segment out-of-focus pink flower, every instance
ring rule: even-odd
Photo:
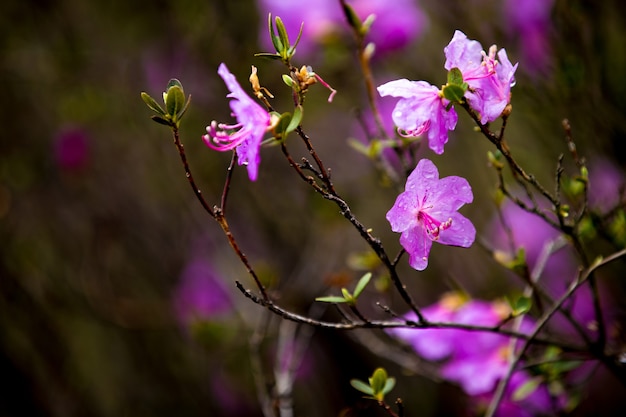
[[[550,63],[552,55],[549,39],[549,33],[551,26],[551,14],[554,3],[554,0],[505,0],[503,3],[503,14],[505,23],[505,29],[509,32],[510,36],[517,38],[521,49],[523,66],[525,70],[529,71],[533,74],[545,71]]]
[[[341,7],[337,0],[315,0],[314,4],[304,4],[288,0],[259,0],[258,2],[262,23],[261,38],[264,48],[271,51],[273,47],[268,35],[266,20],[269,12],[274,16],[279,16],[285,25],[291,43],[295,42],[302,23],[304,22],[302,37],[297,48],[298,54],[309,55],[315,51],[317,46],[321,45],[334,36],[341,35],[348,35],[349,29]],[[380,0],[353,0],[348,2],[360,19],[365,20],[369,15],[374,14],[376,18],[366,40],[375,43],[377,52],[382,53],[403,48],[421,34],[427,23],[425,16],[414,0],[398,0],[394,1]]]
[[[76,127],[65,127],[55,137],[53,141],[54,153],[55,160],[59,168],[63,171],[76,173],[81,172],[88,166],[90,159],[90,145],[88,135],[83,129]]]
[[[409,255],[409,263],[414,269],[423,270],[428,266],[428,257],[433,240],[445,245],[468,247],[474,242],[476,231],[471,221],[457,212],[464,204],[472,202],[473,196],[471,188],[466,179],[456,176],[451,176],[440,179],[436,166],[429,159],[422,159],[407,180],[404,192],[400,194],[386,216],[391,225],[392,231],[401,233],[400,242]]]
[[[419,330],[398,328],[389,330],[391,334],[409,343],[421,357],[431,360],[447,360],[442,369],[442,376],[453,382],[459,383],[468,394],[475,395],[486,393],[493,389],[497,380],[506,372],[506,363],[501,360],[501,355],[509,340],[506,336],[491,332],[477,332],[468,330],[439,328]],[[502,304],[476,300],[468,300],[457,294],[447,294],[441,301],[422,310],[426,321],[456,323],[471,325],[494,326],[501,322],[508,314],[507,308]],[[404,318],[411,320],[416,320],[412,312]]]
[[[502,399],[494,415],[496,417],[534,417],[548,415],[558,415],[558,411],[553,408],[560,408],[560,403],[553,404],[548,388],[545,384],[541,384],[525,397],[518,400],[515,399],[515,394],[517,390],[530,381],[531,377],[528,373],[519,371],[513,374]],[[493,392],[473,398],[475,402],[486,407],[493,397]]]
[[[352,6],[359,17],[364,20],[370,15],[375,15],[375,19],[366,40],[372,42],[376,45],[376,51],[379,53],[401,49],[409,44],[415,39],[421,35],[427,24],[427,19],[415,0],[354,0],[347,2]]]
[[[508,353],[512,347],[510,338],[499,333],[445,328],[421,329],[397,328],[387,330],[392,335],[407,342],[421,356],[429,360],[443,361],[440,373],[442,378],[458,384],[478,404],[487,404],[492,397],[498,383],[507,373],[509,368]],[[469,300],[459,294],[447,294],[439,302],[421,310],[428,322],[443,322],[492,327],[502,322],[509,315],[509,308],[500,302],[490,302],[478,300]],[[551,404],[546,387],[541,385],[522,400],[516,400],[512,397],[516,390],[532,377],[524,371],[517,371],[513,375],[497,414],[501,416],[527,416],[549,412]],[[527,318],[520,328],[520,332],[529,332],[533,323]],[[408,320],[416,321],[415,313],[410,312],[404,318]],[[523,414],[529,410],[533,410],[533,414]]]
[[[343,14],[338,2],[334,0],[316,0],[314,5],[287,0],[258,0],[259,14],[262,20],[260,37],[263,47],[270,52],[274,51],[267,27],[267,17],[270,12],[273,19],[278,16],[283,21],[291,43],[294,44],[303,23],[302,36],[296,48],[299,55],[309,55],[315,51],[317,46],[339,31],[342,23]]]
[[[222,123],[218,124],[214,121],[206,128],[207,134],[202,137],[206,145],[213,149],[220,151],[228,151],[236,148],[239,165],[246,165],[250,181],[256,181],[258,174],[258,166],[260,162],[260,146],[264,135],[270,125],[270,117],[269,113],[244,92],[234,76],[228,69],[224,63],[219,66],[218,73],[223,79],[230,92],[227,97],[232,98],[230,105],[234,116],[237,120],[236,124],[230,125]]]
[[[470,86],[465,95],[470,105],[479,115],[483,124],[497,119],[510,101],[510,90],[515,81],[514,74],[517,68],[517,64],[511,64],[504,49],[498,50],[496,60],[496,45],[490,47],[488,53],[483,52],[481,44],[474,40],[469,40],[465,34],[457,30],[449,44],[444,49],[446,60],[444,66],[447,70],[457,68],[461,71],[464,81]]]
[[[392,114],[392,118],[398,129],[399,134],[408,137],[416,137],[426,133],[429,140],[429,147],[437,154],[443,154],[445,144],[448,140],[448,132],[456,127],[458,117],[454,108],[446,109],[449,101],[443,97],[441,92],[438,88],[423,81],[410,81],[406,79],[400,79],[385,83],[377,88],[380,95],[384,97],[389,96],[400,98]]]
[[[232,310],[233,306],[230,294],[209,263],[205,259],[195,258],[186,265],[179,278],[179,283],[173,295],[172,304],[175,315],[183,326],[187,327],[199,320],[211,320],[218,316],[226,314]]]

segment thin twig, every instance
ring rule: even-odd
[[[237,160],[237,153],[233,150],[231,160],[229,166],[227,170],[227,174],[224,185],[221,199],[220,208],[223,213],[227,212],[226,211],[226,206],[227,198],[229,191],[235,164]]]
[[[178,127],[174,126],[172,128],[173,133],[173,137],[174,143],[177,149],[184,168],[186,177],[194,193],[204,209],[211,217],[215,218],[215,214],[213,210],[206,201],[203,196],[200,189],[197,186],[194,180],[188,163],[183,144],[180,140]]]

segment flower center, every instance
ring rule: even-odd
[[[423,210],[420,210],[417,215],[418,220],[423,226],[426,232],[430,239],[434,241],[438,240],[441,231],[445,230],[451,227],[452,222],[452,218],[450,218],[444,222],[438,221]]]

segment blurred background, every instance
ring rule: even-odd
[[[233,281],[254,287],[212,219],[204,213],[188,186],[168,129],[152,122],[139,94],[143,90],[159,100],[170,78],[178,78],[193,99],[180,131],[195,178],[210,204],[218,202],[230,157],[208,149],[200,139],[211,120],[230,121],[227,91],[215,70],[224,61],[246,89],[251,64],[258,67],[261,81],[277,98],[272,102],[279,111],[290,111],[290,93],[281,81],[282,65],[252,56],[259,51],[271,52],[266,34],[267,11],[283,17],[293,38],[302,19],[306,28],[294,64],[309,65],[339,92],[332,104],[327,103],[328,91],[316,84],[307,97],[304,127],[356,216],[380,237],[391,255],[400,248],[384,217],[398,195],[366,158],[350,147],[348,139],[366,140],[357,115],[367,119],[367,107],[352,37],[341,17],[338,1],[218,0],[143,1],[7,0],[0,7],[0,311],[0,416],[262,416],[274,381],[287,376],[296,416],[385,415],[350,386],[350,378],[366,379],[380,365],[399,379],[394,395],[404,398],[408,416],[468,415],[460,388],[434,379],[432,369],[405,350],[380,347],[386,336],[302,328],[270,315],[238,292]],[[565,172],[575,174],[560,121],[569,118],[579,154],[588,160],[598,208],[615,204],[626,164],[626,12],[619,1],[568,0],[518,1],[474,0],[352,1],[361,17],[377,12],[370,39],[378,44],[372,66],[377,85],[397,77],[445,84],[443,49],[457,28],[487,48],[493,43],[505,48],[512,63],[519,62],[507,137],[512,150],[527,170],[553,188],[558,154],[565,153]],[[312,300],[352,287],[367,266],[367,247],[332,204],[317,196],[294,175],[277,148],[263,148],[259,179],[252,184],[241,167],[235,170],[227,215],[235,236],[279,304],[302,314],[338,320],[335,310]],[[421,274],[404,266],[399,271],[419,304],[428,305],[459,284],[477,298],[492,299],[523,288],[478,245],[465,249],[434,246],[428,269]],[[497,177],[487,164],[488,142],[474,132],[470,117],[459,111],[459,124],[441,157],[423,146],[418,155],[434,160],[443,176],[466,176],[474,188],[475,202],[461,210],[476,226],[480,237],[489,242],[496,210],[492,199]],[[623,386],[605,374],[581,394],[582,402],[572,415],[613,415],[626,406]],[[612,334],[620,347],[624,261],[619,261],[602,273],[603,301],[612,306]],[[387,317],[373,303],[378,301],[404,312],[405,308],[382,276],[375,276],[376,285],[366,290],[363,311],[374,317]],[[615,252],[615,242],[599,238],[590,251],[594,255]],[[306,155],[293,137],[292,154]]]

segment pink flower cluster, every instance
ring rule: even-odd
[[[483,405],[490,400],[499,380],[505,376],[509,367],[508,355],[513,347],[510,337],[494,332],[441,328],[422,329],[402,328],[388,329],[388,333],[406,342],[424,359],[443,362],[439,374],[446,380],[457,384],[479,404]],[[439,302],[421,310],[428,322],[439,323],[453,323],[478,326],[496,326],[509,315],[509,308],[502,303],[477,300],[468,300],[461,294],[447,294]],[[551,410],[550,396],[545,386],[541,385],[520,401],[513,397],[514,392],[532,377],[525,371],[515,372],[496,415],[503,416],[530,416],[547,413]],[[528,332],[533,328],[529,318],[522,323],[520,332]],[[415,313],[409,313],[404,318],[411,321],[416,321]]]
[[[461,31],[456,31],[451,41],[444,49],[446,60],[444,66],[448,70],[457,69],[461,71],[464,81],[468,86],[465,96],[471,108],[479,114],[480,120],[483,124],[497,119],[510,101],[510,90],[514,83],[514,74],[518,66],[511,64],[504,49],[498,51],[495,45],[485,52],[479,42],[469,39]],[[427,132],[430,147],[436,154],[442,154],[448,139],[448,132],[455,129],[457,121],[457,113],[439,88],[424,81],[410,81],[405,78],[388,82],[378,87],[379,95],[384,96],[391,96],[400,98],[392,114],[393,120],[402,136],[419,136]]]

